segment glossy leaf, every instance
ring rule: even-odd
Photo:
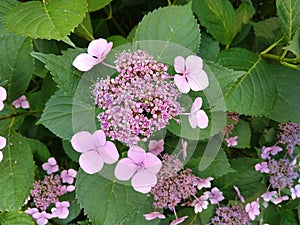
[[[0,221],[1,225],[34,225],[35,223],[31,217],[23,212],[19,211],[9,211],[0,214]]]
[[[189,49],[194,52],[198,49],[200,41],[200,36],[199,27],[193,15],[190,4],[182,6],[171,6],[163,8],[160,8],[146,15],[143,19],[139,24],[135,32],[134,41],[151,40],[158,40],[165,41],[167,45],[167,43],[172,42]],[[159,50],[163,51],[163,48]]]
[[[28,197],[34,180],[34,164],[31,149],[29,144],[26,139],[21,136],[14,131],[10,130],[7,139],[7,143],[6,147],[2,150],[4,155],[3,160],[0,164],[0,190],[1,196],[0,207],[0,211],[19,210],[24,203],[26,198]]]
[[[299,58],[300,56],[300,27],[299,27],[296,32],[293,38],[286,47],[283,48],[286,49],[292,52],[295,56]]]
[[[234,9],[229,0],[217,0],[213,1],[207,0],[193,0],[193,11],[199,19],[201,25],[206,27],[208,32],[220,43],[226,45],[230,45],[232,41],[236,34],[236,17]]]
[[[50,39],[61,40],[66,40],[66,36],[83,20],[87,11],[87,5],[85,0],[54,0],[48,1],[32,1],[23,3],[12,9],[5,15],[3,22],[6,28],[18,35],[27,36],[34,38]]]
[[[220,49],[219,43],[207,34],[205,33],[201,33],[201,42],[198,54],[200,57],[206,60],[215,61],[218,53],[219,53]]]
[[[250,0],[242,0],[241,4],[239,6],[236,11],[236,20],[237,24],[236,26],[237,32],[241,31],[243,25],[248,23],[251,18],[252,18],[255,13],[255,9],[252,4],[252,1]]]
[[[251,131],[250,128],[249,123],[241,119],[239,119],[239,122],[235,125],[231,135],[230,135],[231,137],[236,136],[238,136],[237,142],[238,142],[237,146],[233,146],[233,148],[250,148],[251,135]]]

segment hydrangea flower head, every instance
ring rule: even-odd
[[[153,212],[152,212],[148,214],[145,214],[143,215],[146,220],[152,220],[156,218],[163,219],[165,219],[165,215],[159,212],[155,212],[157,211]]]
[[[202,99],[201,97],[197,97],[194,102],[192,106],[190,115],[188,117],[190,125],[193,129],[197,127],[197,126],[202,129],[206,128],[208,125],[208,117],[205,111],[201,110],[202,103]]]
[[[202,60],[199,56],[191,55],[186,58],[186,60],[181,56],[177,56],[174,60],[174,68],[177,73],[174,77],[174,81],[179,90],[183,93],[188,93],[191,89],[194,91],[199,91],[203,90],[208,87],[209,83],[208,77],[206,73],[203,69],[203,62]]]
[[[115,163],[119,159],[119,154],[116,147],[114,143],[106,140],[106,136],[102,130],[98,130],[91,134],[86,131],[82,131],[75,134],[71,139],[71,143],[74,149],[78,152],[82,153],[79,158],[79,163],[81,167],[86,173],[91,174],[99,172],[103,168],[104,163],[111,164]]]
[[[132,146],[128,151],[128,158],[124,158],[120,160],[115,168],[115,175],[117,179],[122,180],[129,180],[131,177],[131,183],[134,189],[139,192],[144,193],[148,193],[151,189],[157,182],[157,177],[156,175],[159,171],[162,165],[160,159],[155,155],[151,153],[146,153],[145,150],[137,146]]]
[[[4,107],[4,103],[2,103],[6,100],[7,96],[7,92],[6,89],[0,86],[0,111],[2,111]]]
[[[42,163],[42,168],[48,173],[46,174],[51,174],[57,172],[59,169],[56,161],[54,157],[52,157],[48,159],[48,162],[47,162],[43,164]]]
[[[12,104],[15,108],[19,108],[28,109],[30,106],[28,101],[25,95],[22,95],[22,96],[16,99],[12,102]]]
[[[89,70],[96,65],[102,62],[110,51],[113,45],[113,43],[106,40],[102,38],[100,38],[96,40],[91,41],[89,45],[87,51],[87,53],[83,53],[77,56],[73,62],[73,66],[77,68],[79,70],[84,72]]]

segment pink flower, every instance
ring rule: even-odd
[[[193,129],[197,127],[202,128],[202,129],[207,127],[208,125],[208,117],[206,113],[202,110],[200,109],[202,105],[202,99],[201,97],[197,97],[194,102],[192,106],[190,114],[188,117],[190,125]]]
[[[238,144],[237,140],[238,136],[234,136],[234,137],[225,138],[225,140],[227,143],[227,145],[228,147],[235,146]]]
[[[36,221],[38,225],[44,225],[48,223],[48,219],[51,219],[52,217],[52,215],[44,211],[40,212],[37,212],[32,215],[32,216]]]
[[[186,58],[186,60],[181,56],[177,56],[174,61],[174,68],[177,73],[179,73],[174,76],[174,81],[179,90],[183,93],[188,93],[191,89],[194,91],[199,91],[203,90],[208,87],[209,83],[208,77],[206,73],[203,69],[203,63],[201,58],[197,56],[193,55],[191,55]]]
[[[268,167],[268,163],[266,162],[262,162],[261,164],[259,163],[255,165],[255,170],[260,172],[263,173],[269,173],[270,171]]]
[[[245,203],[245,199],[244,198],[241,194],[237,186],[233,186],[233,187],[237,193],[237,195],[241,201],[241,202]]]
[[[282,202],[283,201],[285,201],[289,199],[289,197],[287,196],[281,196],[283,197],[279,197],[275,199],[275,198],[270,200],[272,201],[272,202],[277,205],[278,204]]]
[[[188,216],[184,216],[180,218],[177,218],[170,223],[170,225],[177,225],[181,223],[187,218],[188,218]]]
[[[161,212],[152,212],[148,214],[144,214],[143,216],[144,216],[146,220],[152,220],[156,218],[163,219],[165,219],[165,215],[160,213]]]
[[[272,191],[270,192],[268,191],[261,195],[261,197],[265,200],[263,201],[268,202],[274,199],[273,196],[274,196],[278,193],[276,191]]]
[[[131,184],[135,190],[142,193],[146,193],[150,192],[151,188],[157,183],[157,177],[156,175],[159,171],[162,165],[161,161],[158,157],[151,153],[146,153],[143,149],[138,146],[131,146],[128,152],[128,158],[124,158],[119,161],[115,169],[115,175],[117,179],[122,180],[129,180],[132,176]]]
[[[73,185],[67,185],[69,186],[65,185],[62,185],[60,188],[61,195],[63,195],[68,192],[71,192],[75,190],[75,186]]]
[[[5,138],[1,136],[0,137],[0,149],[3,149],[6,145],[7,141],[6,138]],[[0,163],[3,159],[3,154],[1,150],[0,153]]]
[[[210,202],[212,203],[210,204],[217,204],[223,200],[224,200],[224,197],[222,192],[216,187],[215,187],[209,192],[210,191],[206,192],[204,192],[208,194]]]
[[[300,198],[300,184],[297,184],[294,188],[290,188],[291,194],[292,199]]]
[[[61,176],[63,184],[64,183],[73,184],[74,180],[75,176],[76,178],[77,173],[78,172],[73,169],[67,169],[69,170],[64,170],[62,171],[60,176]]]
[[[49,158],[47,163],[42,164],[42,168],[48,173],[46,174],[51,174],[58,171],[59,169],[59,168],[56,161],[54,157],[50,157],[52,158]]]
[[[96,65],[102,62],[110,51],[112,47],[113,43],[111,42],[107,42],[107,40],[100,38],[101,39],[93,40],[89,45],[87,51],[87,53],[83,53],[77,56],[73,62],[73,66],[77,68],[79,70],[84,72],[89,70]]]
[[[202,212],[203,209],[207,209],[208,205],[208,201],[207,200],[209,197],[210,196],[206,193],[203,194],[203,195],[193,201],[192,205],[194,206],[194,212],[197,213]]]
[[[4,107],[4,103],[2,103],[6,100],[7,96],[7,92],[6,89],[0,86],[0,111],[2,111]]]
[[[79,163],[81,167],[85,172],[89,174],[93,174],[98,172],[103,168],[104,163],[111,164],[115,163],[119,159],[119,154],[115,145],[115,144],[109,141],[106,141],[106,136],[102,130],[98,130],[91,134],[86,131],[79,132],[74,135],[71,140],[71,144],[76,151],[82,153],[79,158]]]
[[[15,108],[19,108],[28,109],[30,106],[25,95],[22,95],[22,96],[13,101],[12,104]]]
[[[68,207],[70,206],[69,202],[68,201],[64,201],[62,202],[56,202],[55,207],[54,207],[51,209],[53,217],[56,217],[60,219],[64,219],[68,217],[69,213]]]
[[[248,214],[248,215],[251,220],[254,220],[256,216],[260,214],[259,208],[259,204],[258,200],[259,202],[258,198],[256,201],[249,203],[246,205],[245,209]]]
[[[155,140],[150,140],[149,143],[148,148],[148,152],[153,153],[151,154],[157,155],[161,153],[164,149],[164,139],[162,139],[157,141]]]
[[[27,215],[32,215],[38,212],[38,209],[36,208],[32,208],[28,207],[27,211],[26,209],[25,212]]]
[[[262,149],[261,157],[262,159],[266,159],[269,158],[269,155],[272,149],[271,147],[267,147],[263,146]]]
[[[181,151],[183,158],[183,160],[186,160],[187,154],[187,143],[188,145],[187,141],[183,140],[182,141],[182,147]]]
[[[270,152],[272,155],[276,155],[277,153],[282,151],[282,148],[278,146],[272,146],[269,148],[271,148]]]
[[[205,179],[199,178],[197,183],[197,187],[200,191],[203,187],[207,188],[210,188],[211,186],[210,180],[211,181],[214,179],[211,177],[207,177],[209,178],[203,178]]]

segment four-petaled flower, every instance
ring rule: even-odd
[[[202,99],[201,97],[197,97],[194,102],[192,106],[191,111],[188,117],[190,125],[193,129],[197,127],[198,125],[198,127],[203,129],[207,127],[208,125],[208,117],[206,113],[202,110],[200,109],[202,105]]]
[[[278,193],[275,191],[270,191],[272,192],[268,191],[263,194],[261,196],[265,202],[268,202],[274,199],[273,197]]]
[[[195,199],[192,203],[192,204],[194,207],[194,212],[197,213],[202,212],[203,209],[207,209],[208,205],[208,201],[207,200],[209,197],[210,196],[206,193],[203,194],[203,195],[198,198]]]
[[[71,139],[71,143],[74,149],[79,152],[82,153],[79,158],[79,162],[80,166],[85,172],[89,174],[93,174],[98,172],[103,168],[104,163],[111,164],[115,163],[119,159],[119,154],[116,147],[114,143],[110,141],[106,141],[106,136],[102,130],[98,130],[91,134],[86,131],[82,131],[75,134]]]
[[[54,207],[51,209],[52,213],[53,216],[58,218],[60,219],[64,219],[68,217],[69,213],[69,209],[68,209],[70,205],[71,204],[67,201],[62,201],[64,202],[57,202],[55,203],[55,207]]]
[[[62,182],[64,183],[73,184],[74,180],[75,176],[76,178],[77,173],[78,172],[73,169],[69,169],[67,170],[63,170],[61,173]]]
[[[179,90],[183,93],[188,93],[191,89],[194,91],[199,91],[203,90],[208,87],[209,83],[208,77],[206,73],[203,69],[203,62],[202,60],[199,56],[191,55],[186,58],[186,60],[181,56],[177,56],[174,61],[174,68],[177,74],[174,77],[174,81]]]
[[[44,211],[40,212],[37,212],[32,215],[32,216],[36,221],[38,225],[44,225],[48,223],[48,219],[51,219],[52,217],[52,215]]]
[[[268,163],[266,162],[261,162],[263,163],[259,163],[255,165],[255,170],[260,172],[263,173],[269,173],[270,171],[268,167]]]
[[[225,140],[227,143],[227,145],[228,147],[237,146],[238,142],[237,141],[238,136],[235,136],[231,137],[225,138]]]
[[[248,214],[249,218],[252,220],[254,220],[256,216],[260,214],[259,208],[259,204],[258,199],[256,201],[249,203],[246,205],[245,209]]]
[[[214,187],[210,192],[208,191],[204,193],[208,194],[210,202],[212,203],[210,204],[217,204],[221,201],[225,199],[222,192],[216,187]]]
[[[12,102],[12,104],[15,108],[19,108],[28,109],[30,106],[28,101],[25,95],[22,95],[22,96],[16,99]]]
[[[287,196],[282,196],[280,197],[271,199],[272,202],[276,205],[282,202],[283,201],[285,201],[289,199],[289,197]]]
[[[83,53],[77,56],[73,62],[73,66],[77,68],[79,70],[84,72],[89,70],[96,65],[102,62],[110,51],[112,47],[113,43],[111,42],[107,42],[107,40],[100,38],[101,39],[93,40],[89,45],[87,51],[87,53]]]
[[[152,212],[148,214],[145,214],[143,215],[146,220],[152,220],[156,218],[163,219],[165,219],[165,215],[159,212],[155,212],[157,211],[153,212]]]
[[[203,187],[207,188],[210,188],[211,186],[211,182],[209,182],[215,179],[211,177],[207,177],[209,178],[203,178],[205,179],[199,178],[197,181],[197,187],[200,191]]]
[[[155,155],[151,153],[146,153],[144,149],[143,149],[138,146],[131,146],[127,153],[128,157],[122,159],[118,162],[114,172],[117,179],[122,180],[129,180],[132,176],[131,184],[135,190],[142,193],[146,193],[150,192],[151,188],[157,183],[157,177],[156,175],[159,171],[162,165],[160,159]]]
[[[0,86],[0,111],[2,111],[4,107],[4,103],[2,103],[6,100],[7,96],[7,92],[6,89]]]
[[[46,174],[51,174],[56,172],[60,169],[59,168],[56,161],[54,157],[52,157],[48,159],[48,162],[47,162],[43,164],[42,163],[42,168],[48,173]]]
[[[292,199],[300,198],[300,184],[297,184],[294,188],[290,188],[291,194]]]

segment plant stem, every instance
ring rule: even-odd
[[[171,0],[167,0],[168,4],[168,6],[171,6],[172,5]]]
[[[42,112],[42,110],[39,110],[35,111],[28,111],[20,112],[16,112],[12,114],[7,115],[2,117],[0,117],[0,121],[2,120],[11,119],[11,118],[13,119],[18,116],[27,115],[25,116],[30,115],[41,114]]]
[[[268,58],[284,62],[292,63],[296,63],[300,62],[300,58],[282,58],[282,56],[278,56],[273,54],[262,54],[260,55],[264,58]]]
[[[283,39],[285,37],[283,37],[271,45],[266,49],[259,54],[261,55],[266,54],[267,53],[280,43]]]

